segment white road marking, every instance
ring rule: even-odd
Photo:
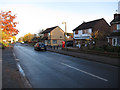
[[[13,51],[13,55],[15,59],[15,60],[19,62],[19,59],[17,59],[15,53]]]
[[[16,58],[16,61],[18,61],[20,60]]]
[[[108,81],[108,80],[101,77],[95,75],[87,72],[74,67],[64,63],[61,63],[61,64],[71,68],[84,73],[89,75],[95,77],[104,81]]]
[[[14,58],[15,57],[15,53],[13,53]]]

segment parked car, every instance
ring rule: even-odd
[[[34,50],[45,50],[46,52],[46,45],[44,43],[40,42],[36,43],[34,46]]]
[[[67,41],[67,47],[71,46],[72,48],[73,46],[73,41]]]

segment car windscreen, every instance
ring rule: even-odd
[[[39,44],[39,46],[46,46],[43,44]]]

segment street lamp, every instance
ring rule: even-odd
[[[62,24],[65,24],[65,35],[64,33],[65,39],[65,48],[67,48],[66,42],[67,44],[66,39],[66,31],[67,29],[66,22],[62,22]]]

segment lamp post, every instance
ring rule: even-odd
[[[66,22],[62,22],[62,24],[65,24],[65,36],[64,34],[65,38],[65,48],[67,48],[66,42],[67,44],[66,39],[66,31],[67,29]]]

